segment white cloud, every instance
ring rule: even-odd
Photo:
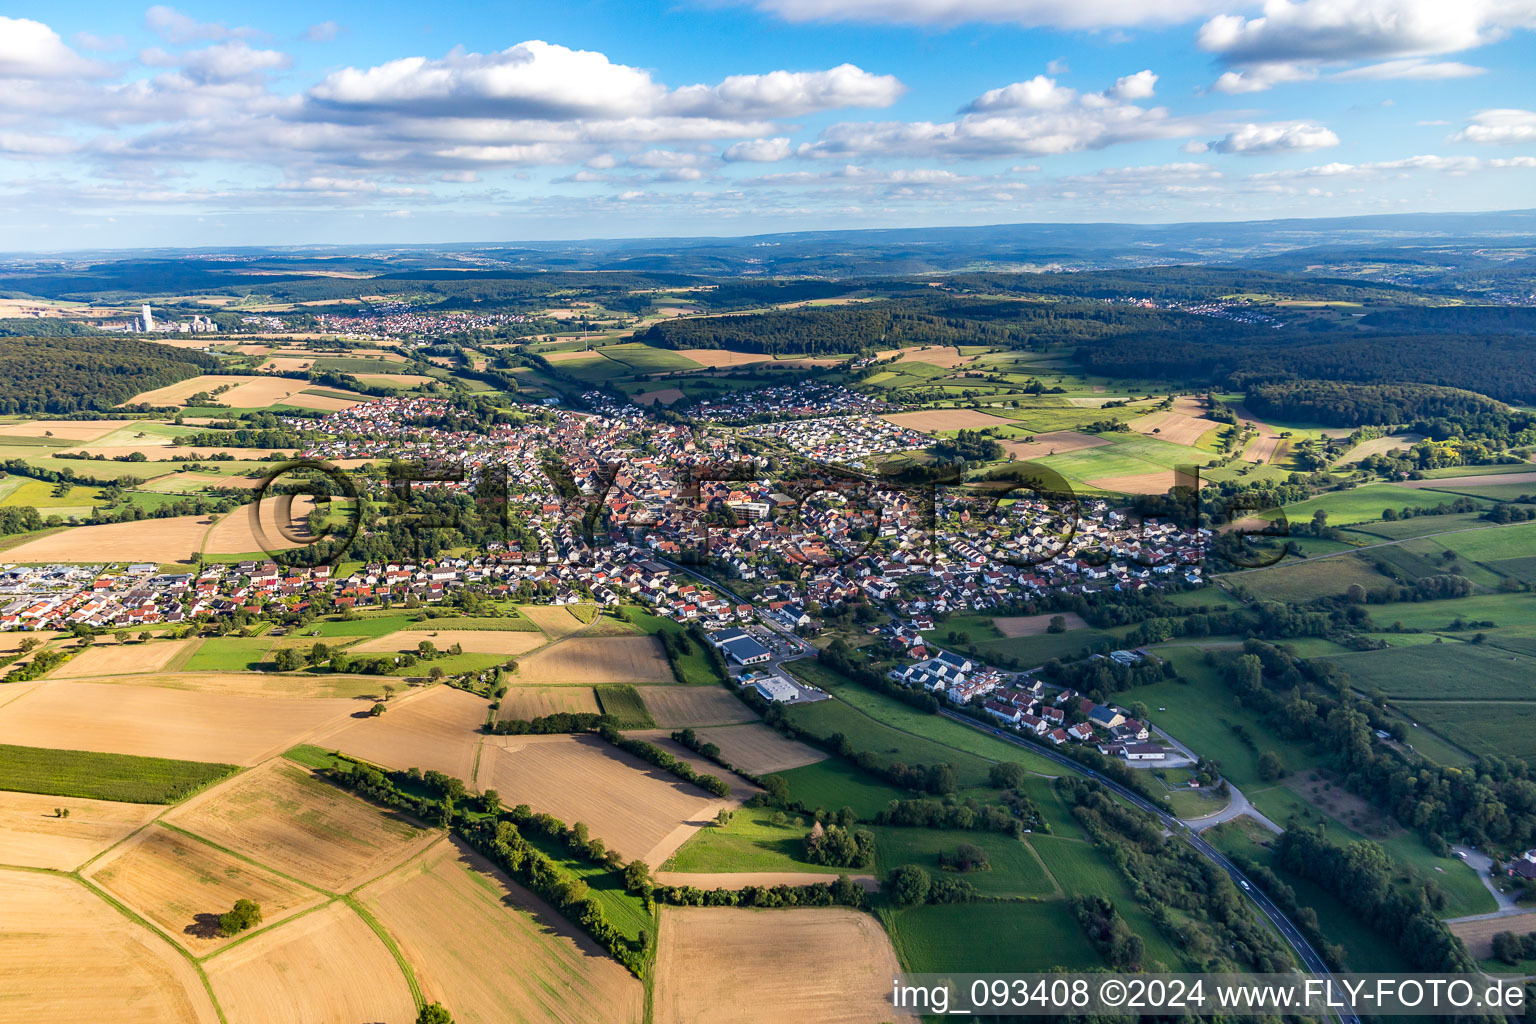
[[[1319,75],[1316,69],[1283,62],[1258,64],[1240,71],[1228,71],[1222,74],[1211,87],[1216,91],[1229,94],[1242,94],[1268,90],[1278,84],[1313,80]]]
[[[1129,0],[754,0],[755,6],[791,22],[842,21],[950,26],[968,22],[982,22],[1079,29],[1158,24],[1173,24],[1220,11],[1229,5],[1221,0],[1160,0],[1154,4]]]
[[[1288,169],[1255,173],[1248,178],[1255,181],[1290,180],[1311,178],[1366,177],[1406,177],[1410,172],[1427,171],[1461,176],[1487,169],[1528,169],[1536,166],[1536,157],[1522,157],[1485,160],[1469,156],[1442,156],[1430,154],[1391,160],[1353,164],[1337,162],[1298,169]]]
[[[390,111],[406,115],[516,119],[549,119],[646,117],[719,118],[787,117],[840,107],[887,106],[901,96],[905,87],[893,76],[871,74],[849,64],[814,72],[776,71],[760,75],[732,76],[715,85],[691,85],[670,91],[644,70],[612,62],[603,54],[530,39],[500,52],[481,54],[455,50],[437,61],[413,56],[366,69],[348,68],[333,73],[308,92],[310,101],[335,111]]]
[[[1454,52],[1479,46],[1498,38],[1505,29],[1536,25],[1536,6],[1525,0],[1305,0],[1265,0],[1262,16],[1249,19],[1238,15],[1220,15],[1206,22],[1197,33],[1197,45],[1231,63],[1283,61],[1329,61],[1429,55]]]
[[[774,138],[761,138],[736,143],[728,147],[721,156],[727,162],[747,162],[766,163],[782,161],[793,155],[790,141],[786,136]]]
[[[1298,123],[1247,124],[1229,133],[1222,139],[1212,144],[1212,148],[1220,153],[1252,155],[1284,151],[1309,151],[1338,145],[1340,140],[1335,133],[1323,126],[1304,122]]]
[[[1471,123],[1453,136],[1454,141],[1488,144],[1506,144],[1536,142],[1536,111],[1517,109],[1492,109],[1479,112],[1471,118]]]
[[[1472,77],[1486,73],[1485,68],[1452,61],[1430,61],[1419,58],[1405,58],[1367,65],[1334,73],[1329,77],[1338,81],[1418,79],[1425,80],[1435,80]]]
[[[1483,70],[1463,63],[1427,61],[1426,57],[1472,49],[1500,39],[1514,29],[1536,27],[1536,2],[1530,0],[1265,0],[1260,17],[1222,14],[1205,22],[1197,32],[1196,43],[1231,69],[1213,85],[1219,91],[1233,93],[1260,91],[1281,83],[1317,78],[1320,67],[1371,62],[1329,76],[1338,81],[1381,79],[1444,79],[1478,74]]]
[[[72,37],[76,44],[82,48],[96,52],[115,51],[124,49],[127,45],[127,39],[121,34],[105,36],[87,31],[78,31]]]
[[[322,43],[334,40],[345,31],[342,26],[332,20],[327,20],[312,25],[307,28],[302,37],[305,41],[315,43]]]
[[[229,28],[220,23],[202,23],[170,6],[156,5],[145,11],[144,26],[167,41],[177,45],[200,41],[220,41],[230,39],[258,37],[262,34],[248,27]]]
[[[1128,76],[1120,77],[1107,93],[1110,97],[1121,100],[1131,101],[1151,98],[1154,94],[1155,85],[1159,76],[1147,69]]]
[[[875,108],[890,106],[904,94],[906,88],[895,76],[871,74],[854,65],[846,63],[825,71],[805,72],[774,71],[766,74],[730,76],[715,86],[694,85],[678,89],[667,100],[667,108],[676,113],[730,117],[792,117],[825,110],[854,107]]]
[[[1048,62],[1046,66],[1046,70],[1048,74],[1055,75],[1065,74],[1070,72],[1070,66],[1068,62],[1065,58],[1057,58]]]
[[[1073,102],[1077,95],[1075,90],[1057,85],[1056,81],[1043,75],[1037,75],[1028,80],[1016,82],[1004,87],[987,91],[963,108],[965,112],[982,112],[1006,110],[1048,110],[1061,108]]]
[[[279,51],[251,49],[245,42],[227,42],[173,56],[161,51],[148,51],[140,56],[143,63],[177,67],[193,82],[199,84],[215,84],[250,79],[265,71],[287,68],[291,65],[291,57]]]
[[[51,27],[38,21],[0,16],[0,78],[43,79],[103,73],[104,69],[81,57],[68,47]]]

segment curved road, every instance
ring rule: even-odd
[[[1222,869],[1254,903],[1287,941],[1308,970],[1320,978],[1331,980],[1331,972],[1322,958],[1284,913],[1221,852],[1181,822],[1136,792],[1061,754],[1000,731],[998,737],[1022,747],[1066,768],[1093,779],[1143,811],[1155,815],[1170,832],[1186,840],[1202,855]],[[939,714],[982,731],[995,732],[965,716],[941,709]],[[1340,1024],[1361,1024],[1359,1016],[1350,1011],[1338,1011]]]

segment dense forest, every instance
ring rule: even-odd
[[[1458,389],[1415,384],[1357,384],[1325,380],[1302,380],[1252,386],[1246,395],[1246,407],[1257,416],[1281,420],[1299,420],[1338,426],[1369,424],[1410,424],[1440,420],[1462,427],[1461,433],[1484,435],[1508,420],[1505,406],[1482,395]]]
[[[41,413],[56,415],[109,409],[142,392],[157,389],[215,369],[219,361],[212,355],[121,337],[106,337],[0,338],[0,414]]]
[[[1132,334],[1082,345],[1076,358],[1091,370],[1113,376],[1160,377],[1199,386],[1218,385],[1242,391],[1261,384],[1295,380],[1346,381],[1356,383],[1415,383],[1462,389],[1517,403],[1536,402],[1536,361],[1531,360],[1531,340],[1509,335],[1380,335],[1315,338],[1233,328],[1198,337]]]
[[[667,348],[722,348],[767,354],[789,353],[809,355],[866,352],[912,345],[994,345],[1020,348],[1052,341],[1085,341],[1123,332],[1174,329],[1195,318],[1125,305],[1054,303],[970,299],[940,293],[859,305],[788,310],[741,316],[663,321],[636,335],[636,340]]]

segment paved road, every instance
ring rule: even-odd
[[[1455,919],[1459,921],[1469,921],[1482,920],[1534,912],[1531,906],[1517,904],[1512,897],[1496,888],[1491,879],[1492,860],[1489,856],[1473,848],[1462,845],[1454,845],[1453,850],[1476,872],[1483,884],[1494,897],[1499,909],[1494,912]]]
[[[1187,841],[1202,855],[1222,869],[1252,901],[1290,945],[1306,968],[1320,978],[1331,980],[1331,973],[1320,955],[1283,912],[1222,853],[1194,831],[1138,793],[1061,754],[1006,733],[997,732],[997,737],[1029,750],[1072,771],[1088,776],[1140,809],[1156,816],[1170,833]],[[967,717],[942,709],[940,714],[984,732],[996,732]],[[1340,1024],[1361,1024],[1360,1018],[1351,1011],[1339,1011]]]

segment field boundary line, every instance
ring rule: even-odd
[[[225,953],[238,946],[299,919],[324,909],[339,901],[341,896],[333,896],[316,905],[286,917],[281,920],[263,925],[245,932],[225,945],[194,961],[200,965]]]
[[[419,983],[412,968],[393,938],[384,927],[366,908],[362,903],[351,895],[347,894],[340,897],[341,901],[356,913],[373,931],[393,956],[407,983],[418,1010],[424,1009],[426,1005]]]
[[[183,671],[186,664],[191,660],[206,642],[206,638],[199,636],[190,637],[187,646],[171,658],[160,671],[169,673]]]
[[[197,959],[156,925],[141,916],[103,889],[77,873],[66,874],[131,921],[158,936],[187,961],[200,979],[221,1024],[228,1024],[225,1014],[201,965]]]
[[[237,852],[172,823],[158,820],[150,823],[157,824],[171,831],[233,857],[252,866],[264,870],[323,895],[334,898],[340,894],[297,878],[243,854]]]

